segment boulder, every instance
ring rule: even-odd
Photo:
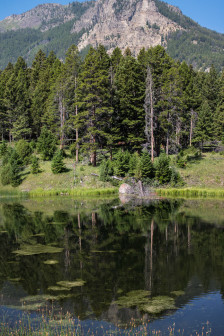
[[[134,194],[135,192],[134,193],[134,188],[128,184],[125,183],[121,184],[121,185],[119,189],[119,193],[122,194]]]

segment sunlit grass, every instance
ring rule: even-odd
[[[170,188],[164,189],[166,188],[162,189],[157,189],[156,192],[159,196],[181,197],[192,198],[209,198],[207,197],[214,198],[224,198],[224,188],[222,189],[210,189],[190,188],[183,188],[179,189],[175,188]]]
[[[152,329],[150,325],[150,320],[143,318],[137,320],[131,319],[129,323],[115,325],[108,323],[101,323],[95,324],[96,321],[89,321],[84,327],[82,321],[78,318],[73,318],[69,312],[63,316],[61,312],[55,315],[50,310],[48,311],[43,310],[44,313],[40,314],[40,317],[32,318],[30,317],[29,313],[25,313],[12,327],[6,322],[0,322],[1,335],[8,336],[88,336],[105,335],[110,336],[114,335],[119,336],[160,336],[164,335],[164,331]],[[173,336],[183,336],[188,334],[182,329],[176,329],[175,323],[166,330],[166,335]],[[212,332],[208,321],[201,329],[200,331],[195,331],[190,335],[199,336],[211,336]]]

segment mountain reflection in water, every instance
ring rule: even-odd
[[[122,328],[133,319],[140,325],[145,321],[151,321],[150,325],[162,330],[167,330],[168,324],[175,323],[181,328],[199,328],[209,320],[214,326],[212,336],[224,331],[224,326],[219,312],[224,313],[223,303],[224,285],[224,224],[223,201],[215,200],[190,201],[178,200],[131,201],[122,205],[118,199],[79,201],[65,198],[38,201],[30,200],[15,202],[1,200],[0,208],[0,319],[4,315],[13,325],[22,310],[28,311],[35,315],[41,308],[53,310],[55,314],[69,312],[74,318],[79,317],[84,325],[91,321],[92,326],[104,323],[106,328],[115,328],[119,324]]]

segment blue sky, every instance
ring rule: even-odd
[[[178,6],[182,11],[186,15],[190,17],[203,26],[217,31],[223,33],[224,33],[224,0],[165,0],[169,3]],[[73,0],[62,0],[6,0],[0,0],[0,20],[12,14],[19,14],[28,10],[34,7],[39,4],[46,3],[54,3],[67,4]]]

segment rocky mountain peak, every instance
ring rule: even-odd
[[[72,33],[78,33],[82,30],[85,31],[80,40],[78,46],[80,50],[89,45],[97,46],[99,44],[103,44],[108,50],[110,52],[117,46],[123,50],[128,47],[131,49],[134,54],[138,54],[139,50],[143,47],[148,47],[162,44],[168,34],[177,30],[181,30],[183,28],[168,18],[164,16],[159,12],[155,2],[152,0],[97,0],[94,7],[87,10],[80,20],[73,25]],[[178,11],[178,9],[172,6],[172,10]]]

